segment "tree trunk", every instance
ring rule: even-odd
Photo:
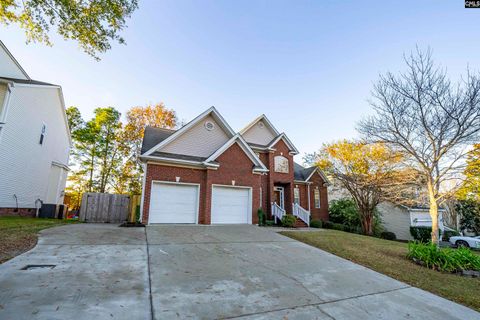
[[[373,235],[373,213],[371,212],[363,212],[361,216],[361,218],[362,230],[365,235]]]
[[[432,220],[432,228],[431,239],[432,243],[437,245],[439,244],[438,231],[439,230],[438,223],[438,206],[437,201],[435,197],[433,184],[429,181],[427,184],[428,188],[429,203],[430,207],[429,210],[430,216]]]

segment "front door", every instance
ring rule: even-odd
[[[283,210],[284,208],[284,188],[282,187],[274,187],[274,202],[278,204]]]

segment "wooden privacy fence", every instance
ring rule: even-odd
[[[124,222],[128,220],[130,212],[130,195],[99,193],[83,193],[79,216],[79,221],[92,222],[117,223]]]

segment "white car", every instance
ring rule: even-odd
[[[480,236],[473,237],[463,236],[452,236],[454,237],[450,237],[449,242],[453,245],[459,247],[475,248],[480,249]]]

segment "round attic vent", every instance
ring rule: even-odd
[[[264,123],[263,122],[259,122],[258,124],[259,128],[264,128]]]
[[[215,126],[214,127],[214,123],[210,121],[206,121],[204,127],[205,125],[205,128],[209,131],[213,130]]]

